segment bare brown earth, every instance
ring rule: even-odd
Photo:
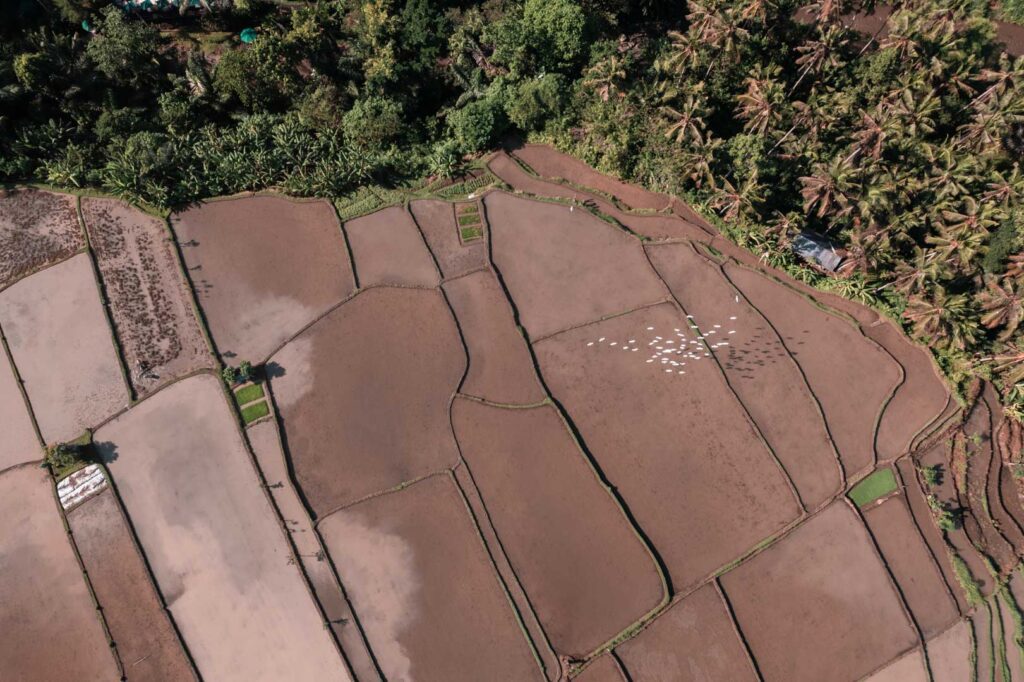
[[[601,211],[636,233],[653,239],[672,238],[684,238],[708,241],[711,237],[710,233],[692,222],[689,216],[683,218],[661,213],[653,215],[637,215],[620,210],[612,202],[601,195],[566,185],[540,179],[528,173],[514,160],[504,153],[497,153],[488,162],[488,168],[497,177],[512,186],[517,190],[543,197],[559,198],[587,204]]]
[[[0,324],[23,382],[44,439],[50,444],[78,438],[82,432],[128,404],[129,397],[105,315],[88,255],[80,254],[70,259],[41,271],[0,292]]]
[[[930,682],[929,676],[926,669],[924,658],[920,650],[914,650],[886,666],[866,679],[865,682]]]
[[[215,680],[348,680],[343,661],[318,611],[243,442],[219,378],[200,374],[167,387],[97,431],[96,441],[109,466],[159,588],[203,679]]]
[[[913,522],[902,495],[897,495],[864,511],[866,523],[907,602],[911,612],[926,638],[933,636],[949,627],[960,615],[936,564]]]
[[[852,324],[817,307],[802,296],[786,287],[772,283],[760,274],[741,266],[725,265],[725,271],[730,279],[750,302],[766,317],[803,370],[811,390],[820,402],[833,440],[840,454],[848,479],[873,467],[876,426],[883,406],[900,379],[899,368],[889,355],[862,335]]]
[[[635,238],[581,210],[571,213],[568,206],[522,199],[502,192],[487,194],[484,201],[491,230],[493,260],[513,299],[523,324],[534,339],[667,298],[668,292],[648,265],[641,246]]]
[[[21,463],[41,459],[42,450],[31,420],[25,401],[6,355],[0,351],[0,423],[3,427],[0,431],[0,471]]]
[[[888,320],[881,320],[864,328],[866,334],[884,348],[903,368],[905,379],[886,407],[879,424],[876,444],[879,460],[889,461],[910,450],[912,439],[943,411],[949,399],[949,393],[944,383],[939,377],[930,358],[925,350],[911,342]]]
[[[647,354],[609,346],[610,341],[646,340],[651,333],[669,335],[675,328],[687,329],[685,318],[670,304],[662,304],[560,334],[534,345],[541,369],[553,396],[565,406],[588,448],[665,561],[676,589],[692,585],[740,555],[796,518],[800,511],[791,487],[727,387],[719,369],[708,359],[690,361],[685,367],[666,369],[660,363],[646,364]]]
[[[757,680],[757,676],[724,603],[714,584],[709,583],[676,603],[634,638],[619,646],[616,651],[633,680],[687,680],[693,682],[705,682]]]
[[[68,514],[69,525],[119,655],[128,680],[151,681],[174,681],[195,679],[192,669],[168,615],[158,597],[113,491],[109,488],[87,500]]]
[[[608,492],[602,486],[555,409],[550,406],[527,409],[499,408],[460,398],[453,405],[452,420],[461,451],[488,508],[490,518],[515,571],[530,596],[556,652],[581,659],[655,608],[666,595],[655,563]]]
[[[82,212],[105,288],[116,330],[135,391],[143,395],[173,379],[204,367],[213,367],[213,361],[190,302],[191,294],[180,273],[175,249],[163,221],[115,200],[86,198],[82,202]]]
[[[987,608],[983,605],[974,611],[970,619],[973,626],[976,645],[976,660],[975,667],[977,676],[969,679],[986,680],[998,679],[998,667],[993,671],[993,652],[992,627],[994,623]]]
[[[1001,598],[995,602],[998,607],[1005,640],[1006,653],[1005,657],[1010,673],[1010,682],[1024,682],[1024,666],[1022,660],[1022,648],[1015,642],[1016,632],[1016,626],[1009,605]]]
[[[351,294],[356,286],[342,233],[332,207],[324,201],[298,202],[275,196],[255,196],[207,203],[171,216],[171,223],[217,350],[224,358],[247,359],[257,364],[314,319]]]
[[[941,531],[937,526],[933,514],[926,501],[926,494],[918,480],[914,462],[909,457],[896,461],[896,468],[906,490],[906,501],[916,527],[920,533],[940,569],[946,584],[950,589],[957,604],[959,612],[963,615],[969,609],[963,590],[958,583],[950,560],[946,542]]]
[[[11,191],[0,190],[0,291],[25,275],[69,257],[86,246],[78,219],[75,197],[34,190],[26,189]]]
[[[463,500],[449,474],[429,477],[397,492],[377,496],[328,516],[319,526],[387,680],[419,680],[472,681],[496,679],[522,681],[544,679],[489,560]]]
[[[704,333],[717,331],[712,342],[712,352],[721,364],[729,382],[792,479],[804,503],[810,508],[816,508],[842,488],[841,469],[819,407],[800,370],[774,330],[725,278],[717,265],[699,256],[690,244],[676,243],[647,248],[653,264],[685,311],[695,316],[695,321]],[[714,349],[714,344],[726,340],[730,345]]]
[[[578,676],[574,678],[575,682],[627,682],[617,661],[611,654],[604,654],[596,659]]]
[[[247,435],[269,489],[316,596],[356,678],[361,682],[379,679],[366,643],[323,547],[320,538],[289,477],[286,461],[282,449],[276,419],[258,421],[247,429]]]
[[[820,512],[777,543],[722,576],[721,583],[734,610],[739,625],[766,680],[797,682],[804,680],[857,679],[914,646],[918,638],[900,605],[899,598],[856,513],[843,502],[837,502]]]
[[[390,284],[410,286],[433,287],[439,283],[439,273],[421,234],[407,209],[403,207],[391,207],[345,223],[344,228],[352,249],[358,280],[361,287]]]
[[[283,426],[284,442],[302,492],[317,517],[374,493],[455,464],[459,458],[448,415],[448,405],[465,371],[465,356],[453,318],[439,291],[433,290],[378,288],[364,291],[312,326],[274,356],[271,383]]]
[[[464,393],[495,402],[527,404],[539,402],[546,397],[539,383],[525,339],[517,328],[510,305],[493,272],[484,270],[445,283],[444,288],[459,324],[469,355],[468,371],[460,389]]]
[[[484,238],[465,244],[461,243],[458,226],[456,222],[454,205],[450,202],[437,200],[420,200],[409,203],[412,214],[441,269],[443,277],[447,279],[459,276],[487,266],[487,246]]]
[[[669,207],[670,201],[666,195],[653,193],[635,185],[630,185],[610,176],[597,172],[584,163],[547,145],[528,144],[514,150],[514,154],[540,175],[547,178],[567,180],[575,184],[591,188],[612,196],[634,209],[663,210]]]
[[[0,582],[0,664],[3,679],[21,682],[41,680],[118,680],[120,675],[97,613],[61,521],[50,475],[32,464],[0,473]]]
[[[969,621],[960,621],[952,627],[928,642],[926,646],[930,666],[933,676],[933,682],[962,682],[970,679],[970,644]]]

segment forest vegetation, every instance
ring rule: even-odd
[[[901,321],[911,335],[928,345],[953,384],[962,388],[978,377],[995,381],[1012,416],[1024,419],[1024,170],[1024,58],[1009,56],[995,39],[994,19],[1024,19],[1024,2],[1009,0],[999,8],[967,0],[910,0],[898,3],[882,32],[867,36],[850,27],[849,15],[872,10],[872,4],[839,0],[689,0],[488,0],[482,3],[417,0],[324,0],[314,3],[211,2],[212,12],[129,13],[100,0],[20,0],[0,6],[0,180],[95,189],[164,209],[219,195],[273,186],[296,195],[337,197],[366,184],[400,185],[428,175],[455,176],[467,158],[493,148],[509,134],[552,143],[608,173],[689,199],[740,244],[801,279],[867,303]],[[828,277],[796,261],[787,241],[803,229],[826,235],[849,254],[841,273]],[[256,29],[251,43],[238,40],[243,28]]]

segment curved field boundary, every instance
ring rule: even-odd
[[[885,358],[889,359],[899,375],[897,380],[881,403],[875,416],[871,437],[872,462],[851,473],[844,462],[847,486],[852,485],[869,474],[878,464],[877,450],[874,446],[883,414],[905,378],[904,368],[887,350],[865,334],[861,326],[852,319],[825,306],[812,297],[768,273],[741,263],[737,262],[734,267],[740,268],[783,286],[787,286],[789,290],[823,313],[851,326],[869,345],[879,350]],[[792,354],[792,350],[786,342],[783,335],[763,311],[751,301],[752,306],[758,309],[770,326],[780,338],[784,347]],[[828,424],[828,416],[820,399],[808,382],[808,387],[822,406],[822,412]],[[733,277],[724,266],[723,269],[726,277],[735,288],[742,290],[735,282]],[[835,443],[835,438],[832,427],[827,427]]]
[[[330,618],[311,571],[306,566],[307,555],[302,554],[285,520],[281,505],[277,503],[275,492],[269,493],[275,504],[275,509],[287,533],[292,550],[309,582],[313,595],[354,679],[360,682],[383,679],[379,664],[369,646],[363,625],[353,609],[347,593],[339,578],[335,564],[329,553],[307,505],[296,484],[290,460],[286,455],[282,440],[278,414],[269,382],[265,382],[264,388],[270,412],[267,419],[272,421],[279,452],[286,473],[285,480],[281,482],[295,497],[297,504],[302,510],[303,518],[297,522],[307,526],[320,552],[326,561],[332,584],[323,587],[327,588],[336,587],[348,612],[340,617],[351,617],[356,629],[354,635],[356,641],[351,641],[352,634],[342,627],[334,627],[335,621]],[[258,465],[259,458],[249,436],[248,429],[253,423],[245,426],[245,437]],[[235,403],[235,408],[241,420],[241,407]],[[268,491],[273,486],[265,485]]]
[[[749,299],[732,281],[727,275],[721,262],[703,253],[691,242],[689,246],[697,256],[715,268],[722,278],[724,284],[732,290],[735,296],[740,298],[766,326],[769,331],[775,336],[789,361],[792,366],[801,378],[803,389],[816,410],[829,443],[831,451],[839,476],[839,488],[834,494],[841,494],[847,487],[846,472],[841,458],[835,444],[819,398],[811,389],[804,369],[797,361],[789,347],[784,343],[778,331],[760,309],[753,305]],[[826,506],[834,499],[833,495],[818,505],[818,509]],[[652,244],[645,249],[654,248],[659,244]]]
[[[998,398],[990,384],[986,384],[980,399],[986,405],[989,415],[987,431],[988,449],[991,453],[990,464],[987,474],[987,490],[986,494],[994,521],[997,529],[1008,541],[1018,557],[1024,552],[1024,533],[1019,520],[1021,511],[1020,500],[1013,489],[1013,497],[1008,500],[1004,493],[1003,483],[1007,473],[1003,464],[997,441],[998,425],[1004,418]],[[1010,507],[1016,502],[1018,514]]]
[[[720,577],[715,577],[713,581],[714,587],[728,615],[731,624],[735,633],[745,652],[749,663],[757,678],[763,682],[764,676],[752,651],[750,644],[740,626],[733,606],[727,595],[721,585]]]
[[[739,406],[746,420],[763,446],[771,456],[776,466],[784,478],[801,512],[800,518],[806,516],[808,510],[807,505],[801,496],[789,472],[779,458],[774,449],[765,437],[761,429],[740,397],[723,367],[718,353],[711,352],[711,358],[724,384],[733,398]],[[644,248],[643,253],[649,267],[662,284],[671,293],[671,300],[684,319],[690,319],[688,312],[654,264],[648,251]]]

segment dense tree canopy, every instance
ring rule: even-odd
[[[691,0],[684,5],[657,0],[497,0],[438,3],[425,0],[322,0],[312,5],[236,2],[206,14],[131,16],[101,0],[0,3],[0,178],[70,187],[96,186],[125,198],[167,208],[210,196],[274,185],[301,195],[338,195],[370,182],[399,184],[424,175],[455,173],[466,155],[489,149],[511,131],[549,141],[604,169],[656,189],[688,196],[720,219],[727,234],[791,273],[872,304],[901,319],[911,333],[930,344],[954,383],[981,376],[996,380],[1014,414],[1024,411],[1024,244],[1020,231],[1024,221],[1024,59],[1009,56],[996,41],[990,4],[965,0],[902,1],[878,32],[862,33],[852,16],[872,9],[868,3],[817,0]],[[795,262],[786,245],[800,229],[826,234],[850,254],[842,273],[829,279]],[[256,41],[246,45],[237,38],[243,27],[256,27]],[[1011,17],[1021,3],[1009,1],[1001,9]]]

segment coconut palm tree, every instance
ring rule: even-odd
[[[1007,385],[1012,386],[1024,382],[1024,348],[1015,342],[1009,342],[991,358],[992,363],[992,371]]]
[[[821,163],[815,164],[812,175],[798,178],[803,186],[801,193],[804,200],[804,212],[810,214],[816,206],[816,215],[820,218],[830,215],[841,216],[848,214],[853,208],[852,200],[856,187],[856,171],[847,159],[837,158],[827,165]]]
[[[662,107],[662,113],[670,120],[665,132],[665,137],[684,144],[699,144],[704,141],[705,127],[704,117],[708,114],[707,103],[700,84],[689,92],[678,109],[667,106]]]
[[[943,266],[933,252],[924,250],[919,247],[914,247],[914,259],[899,261],[895,267],[895,277],[881,288],[891,287],[895,290],[909,296],[919,295],[926,291],[928,287],[939,280],[943,274]]]
[[[998,170],[991,171],[990,182],[985,185],[987,190],[981,197],[982,201],[996,203],[1000,205],[1010,207],[1015,206],[1024,195],[1024,176],[1020,171],[1019,163],[1015,162],[1009,172],[1005,172]]]
[[[838,24],[830,24],[819,29],[818,37],[805,42],[795,49],[801,55],[796,60],[796,64],[801,67],[798,77],[789,91],[790,96],[810,73],[817,77],[828,69],[838,69],[842,63],[840,57],[844,48],[850,43],[849,30]]]
[[[744,130],[762,135],[770,128],[774,129],[782,119],[782,108],[787,100],[782,86],[776,79],[782,69],[776,66],[763,69],[758,66],[754,71],[752,76],[746,79],[747,90],[736,97],[739,105],[736,115],[745,121]]]
[[[606,102],[613,96],[622,97],[621,86],[626,77],[626,73],[622,61],[619,56],[614,54],[600,61],[588,69],[583,80],[583,85],[597,93],[601,100]]]
[[[950,294],[940,286],[936,286],[926,295],[916,295],[911,297],[902,316],[912,324],[912,331],[916,337],[939,348],[950,348],[962,351],[975,342],[977,333],[977,323],[972,314],[973,308],[970,298],[962,294]]]
[[[1009,339],[1018,329],[1024,309],[1024,289],[1013,278],[1005,278],[1001,281],[996,278],[988,278],[986,289],[979,294],[978,299],[982,310],[981,325],[988,329],[1003,328],[998,337],[1001,340]]]
[[[721,185],[716,187],[710,204],[712,208],[720,214],[725,221],[733,222],[742,217],[747,217],[756,214],[754,204],[763,201],[762,185],[758,182],[756,170],[748,179],[737,188],[727,179],[721,179]]]

